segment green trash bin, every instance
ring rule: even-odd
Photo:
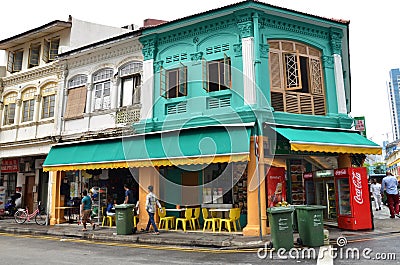
[[[293,238],[292,215],[293,211],[294,211],[293,207],[272,207],[267,209],[268,217],[271,230],[271,234],[272,246],[277,250],[283,248],[287,250],[291,249],[294,245]]]
[[[297,206],[296,208],[298,224],[298,229],[300,240],[300,244],[311,247],[316,247],[324,245],[323,218],[323,211],[327,206],[313,205],[305,205],[303,206]]]
[[[117,235],[128,235],[133,233],[133,212],[134,204],[120,204],[122,205],[117,205],[115,206],[116,216],[116,223]]]
[[[295,208],[294,209],[292,217],[293,217],[292,220],[293,232],[298,232],[298,226],[297,213],[296,208],[299,206],[305,206],[303,205],[293,205],[291,206]]]

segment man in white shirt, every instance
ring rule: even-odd
[[[382,197],[381,196],[381,184],[379,183],[377,183],[376,179],[373,179],[372,183],[370,187],[370,190],[373,196],[376,210],[381,210]]]

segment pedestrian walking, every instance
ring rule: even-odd
[[[153,227],[154,231],[153,235],[158,235],[159,233],[159,231],[156,224],[154,219],[154,215],[156,211],[156,206],[158,206],[162,212],[162,210],[161,206],[157,198],[153,192],[153,186],[148,186],[148,190],[149,192],[146,197],[146,204],[145,202],[146,209],[147,213],[148,211],[149,218],[145,231],[145,232],[149,232],[150,226],[151,224]]]
[[[381,188],[381,192],[382,196],[384,192],[386,192],[388,207],[389,205],[390,214],[390,218],[395,218],[395,216],[400,217],[399,212],[399,201],[398,186],[398,182],[396,177],[392,175],[393,174],[388,171],[387,170],[386,175],[382,180]]]
[[[370,187],[370,190],[373,196],[375,205],[376,211],[381,210],[382,199],[381,192],[381,185],[382,184],[378,183],[376,179],[374,179],[373,178],[372,183]]]
[[[86,224],[87,226],[87,222],[90,222],[92,226],[93,231],[94,230],[96,225],[95,224],[91,219],[91,215],[92,201],[90,196],[88,196],[87,190],[84,190],[82,193],[83,196],[81,204],[81,208],[80,210],[82,221],[83,227],[82,231],[87,231]]]

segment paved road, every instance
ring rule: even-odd
[[[322,265],[329,264],[398,264],[400,260],[400,250],[398,246],[398,234],[388,235],[355,242],[350,242],[342,248],[343,256],[335,259],[329,258],[320,260],[305,258],[296,259],[287,253],[279,257],[275,251],[272,257],[269,253],[259,252],[255,249],[247,250],[220,250],[200,248],[180,248],[169,246],[131,244],[127,243],[120,243],[87,241],[69,238],[64,238],[0,233],[0,252],[1,264],[30,264],[34,265],[53,264],[94,264],[98,265],[105,264],[209,264],[314,264]],[[350,253],[345,252],[350,248],[360,250],[360,259]],[[387,259],[392,260],[379,261],[375,260],[376,254],[385,254]],[[368,253],[371,259],[362,258],[362,251],[367,248],[372,250]],[[294,256],[302,251],[294,249],[290,254]],[[316,249],[316,255],[321,254],[321,250]],[[340,249],[334,253],[341,254]],[[260,256],[264,256],[263,260]]]

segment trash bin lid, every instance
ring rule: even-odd
[[[272,214],[276,213],[280,213],[293,212],[294,210],[295,209],[291,206],[287,206],[289,207],[272,207],[267,209],[267,212]]]
[[[134,204],[122,204],[118,205],[115,205],[115,209],[121,209],[134,208]]]
[[[297,208],[295,209],[310,210],[322,210],[328,207],[320,205],[300,205],[295,207]]]

